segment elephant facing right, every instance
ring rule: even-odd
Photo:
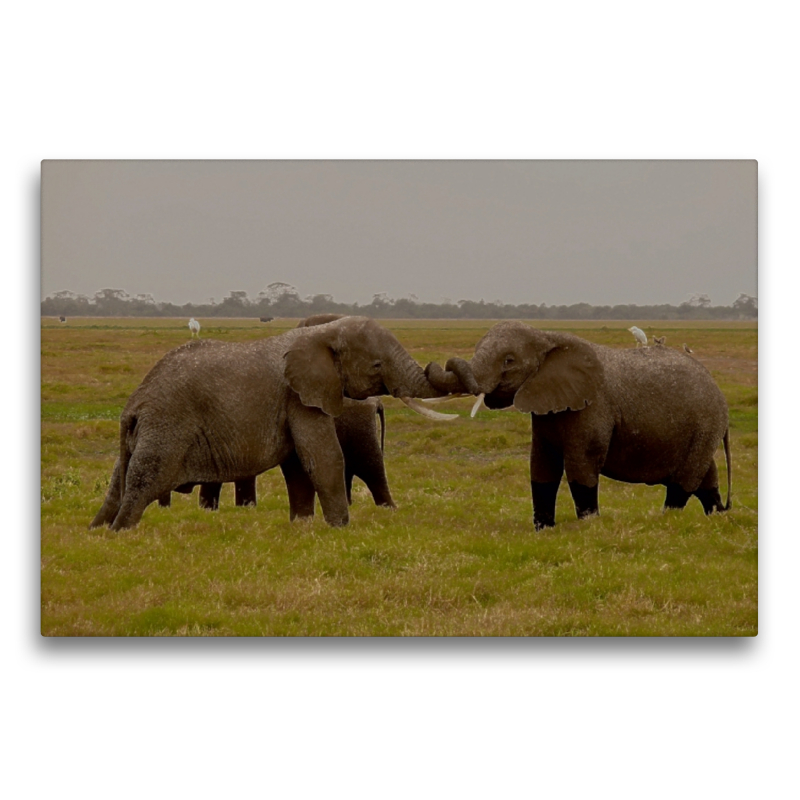
[[[538,330],[521,322],[499,322],[477,343],[473,359],[450,358],[444,370],[433,362],[425,370],[430,383],[439,391],[466,392],[481,397],[489,408],[515,407],[532,415],[530,470],[534,529],[554,526],[557,490],[565,472],[579,519],[599,512],[598,491],[600,474],[623,482],[666,485],[665,508],[683,508],[691,496],[699,498],[706,514],[730,509],[731,477],[727,402],[705,366],[685,353],[665,346],[618,349],[598,345],[568,333]],[[721,440],[725,446],[729,494],[723,507],[714,455]]]

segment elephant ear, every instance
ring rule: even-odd
[[[581,410],[596,399],[605,372],[600,361],[590,344],[575,337],[558,337],[553,348],[548,351],[537,372],[524,382],[514,397],[514,405],[518,410],[541,415],[569,410]]]
[[[336,366],[331,337],[319,335],[315,332],[295,340],[284,355],[284,375],[289,385],[299,396],[304,405],[319,408],[330,416],[339,416],[343,410],[343,386]]]

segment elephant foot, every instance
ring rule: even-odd
[[[534,529],[538,531],[547,527],[553,527],[555,523],[555,508],[558,489],[560,484],[560,480],[547,482],[539,482],[531,481],[531,486],[533,505],[533,517]]]
[[[573,498],[577,516],[580,519],[599,514],[598,491],[599,493],[599,482],[593,486],[587,486],[572,480],[569,484],[570,491]]]
[[[723,512],[727,510],[722,501],[718,488],[712,489],[698,489],[694,494],[700,501],[703,507],[705,514],[709,515],[716,512]]]
[[[684,490],[679,484],[673,483],[668,483],[666,489],[666,496],[664,505],[664,509],[683,509],[691,496],[691,493]]]

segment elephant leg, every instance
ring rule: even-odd
[[[576,481],[569,481],[569,486],[575,506],[577,516],[580,520],[589,516],[599,514],[598,494],[599,486],[599,481],[593,486],[587,486]]]
[[[713,460],[698,489],[693,493],[700,501],[706,515],[716,512],[722,512],[726,510],[721,497],[718,484],[719,482],[716,464]]]
[[[677,483],[669,482],[666,486],[666,496],[664,505],[664,509],[683,509],[691,496],[691,493],[686,491]]]
[[[296,452],[292,451],[289,457],[280,464],[286,485],[289,499],[290,513],[290,522],[297,518],[310,518],[314,516],[316,494],[313,483],[304,469]]]
[[[171,492],[168,491],[159,496],[158,501],[158,505],[161,507],[167,508],[171,506]]]
[[[114,520],[119,510],[121,502],[121,495],[119,459],[117,459],[113,468],[106,496],[101,507],[90,524],[90,529],[105,525],[110,525]]]
[[[199,507],[210,510],[218,510],[222,483],[218,482],[200,483],[199,500]]]
[[[289,403],[287,418],[297,453],[303,468],[310,478],[319,498],[324,517],[329,526],[340,527],[349,523],[349,512],[344,478],[345,472],[342,450],[337,437],[333,419],[318,408],[303,406],[297,395]]]
[[[348,505],[352,505],[352,485],[354,474],[348,465],[346,457],[345,459],[345,485]]]
[[[256,495],[256,476],[251,477],[251,478],[235,481],[235,506],[257,506]]]
[[[346,478],[349,500],[351,493],[350,488],[353,476],[359,477],[367,486],[376,505],[394,508],[396,507],[390,492],[382,455],[380,451],[376,439],[374,451],[362,451],[355,453],[345,449],[344,455],[346,468]]]
[[[564,469],[564,461],[562,452],[549,443],[534,430],[532,436],[532,442],[530,466],[534,529],[538,530],[555,525],[555,512],[557,495]]]
[[[534,529],[537,531],[547,527],[553,527],[555,523],[555,509],[557,496],[560,480],[545,482],[539,482],[531,481]]]
[[[143,451],[138,450],[131,456],[126,473],[126,485],[119,510],[111,526],[112,530],[117,531],[133,527],[138,524],[147,506],[171,490],[172,482],[169,476],[164,474],[161,459],[150,450]]]

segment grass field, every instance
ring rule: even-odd
[[[287,498],[280,469],[258,477],[258,508],[235,508],[232,486],[224,486],[218,512],[199,510],[196,495],[174,495],[171,509],[150,505],[138,527],[121,533],[86,528],[102,502],[118,446],[118,417],[129,395],[164,352],[189,340],[186,320],[75,318],[65,324],[43,318],[41,333],[42,402],[41,459],[41,632],[49,636],[297,635],[602,636],[751,636],[757,634],[757,464],[758,456],[757,327],[748,322],[635,322],[649,334],[667,335],[667,346],[689,345],[714,376],[729,402],[733,461],[733,510],[707,518],[694,498],[683,512],[662,513],[664,489],[600,480],[601,516],[577,522],[565,481],[559,493],[556,528],[534,534],[528,471],[530,417],[513,411],[483,411],[470,420],[471,399],[456,400],[436,408],[461,414],[455,422],[433,422],[420,417],[395,400],[387,398],[386,466],[397,510],[375,507],[365,486],[356,480],[349,527],[329,529],[318,512],[313,522],[289,523]],[[384,321],[421,365],[455,355],[468,357],[491,321]],[[202,320],[201,336],[238,342],[276,334],[294,326],[297,320]],[[568,330],[595,342],[617,347],[632,347],[631,322],[546,322],[536,327]],[[716,458],[725,485],[724,457],[721,447]]]

